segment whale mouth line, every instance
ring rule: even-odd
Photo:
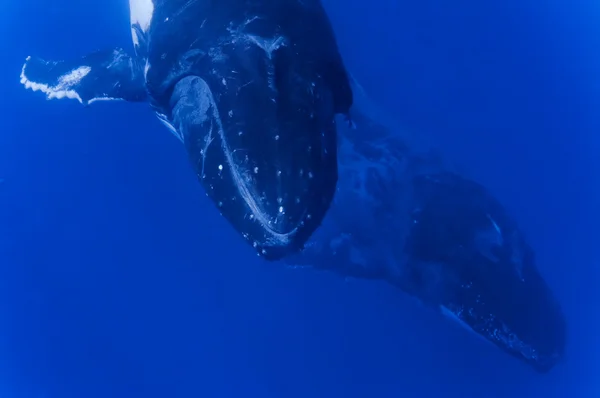
[[[251,213],[250,218],[258,222],[265,232],[266,231],[272,239],[269,239],[265,242],[273,246],[281,246],[289,244],[291,240],[296,234],[298,230],[297,226],[292,229],[288,232],[280,232],[271,226],[273,223],[261,208],[258,202],[255,200],[248,187],[243,181],[236,167],[232,165],[232,175],[241,196],[244,200]],[[232,160],[228,157],[228,162]]]
[[[236,164],[232,156],[232,152],[226,142],[220,121],[217,117],[218,122],[219,134],[221,138],[221,146],[226,158],[233,180],[240,195],[250,212],[249,218],[259,223],[263,230],[268,233],[271,239],[267,239],[267,244],[271,246],[284,246],[290,243],[291,239],[295,236],[298,231],[298,226],[296,226],[288,232],[280,232],[272,226],[278,222],[272,220],[262,208],[251,191],[251,189],[245,181]],[[218,111],[214,107],[216,115],[218,117]],[[282,207],[280,208],[281,215],[283,213]]]
[[[297,225],[288,232],[279,232],[272,226],[273,222],[262,209],[248,185],[241,174],[238,166],[233,158],[231,150],[226,140],[223,126],[217,105],[210,87],[208,87],[207,94],[211,103],[213,117],[216,122],[219,136],[221,139],[221,149],[225,155],[225,159],[230,170],[232,178],[241,197],[244,201],[250,213],[249,217],[259,223],[261,227],[268,235],[265,243],[269,246],[280,247],[289,245],[293,237],[298,233],[299,226]],[[284,214],[281,206],[280,213]],[[257,242],[252,243],[257,246]],[[204,156],[207,155],[205,150]]]

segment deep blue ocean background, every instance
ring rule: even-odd
[[[18,79],[26,55],[60,59],[78,57],[94,49],[131,46],[127,0],[4,1],[0,9],[0,116],[0,398],[259,397],[263,398],[498,397],[600,397],[599,291],[600,151],[600,7],[591,1],[391,1],[324,0],[349,69],[374,100],[408,130],[430,138],[471,177],[487,186],[515,217],[536,250],[540,270],[564,307],[569,327],[568,359],[544,376],[407,299],[399,291],[380,283],[343,279],[327,273],[284,269],[277,264],[261,262],[221,217],[202,192],[180,143],[160,124],[145,104],[99,102],[87,108],[72,100],[45,101],[43,94],[24,90]]]

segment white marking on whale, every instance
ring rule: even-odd
[[[447,307],[443,305],[439,306],[442,315],[465,330],[470,334],[475,336],[479,340],[484,342],[487,344],[494,344],[482,335],[474,331],[470,325],[469,325],[461,318],[460,313],[456,313],[451,310]]]
[[[287,44],[286,38],[282,36],[278,36],[271,38],[264,38],[256,35],[248,34],[246,36],[250,42],[252,42],[265,51],[269,59],[272,59],[273,53],[282,46],[286,46]]]
[[[441,305],[440,308],[442,314],[446,317],[454,322],[459,325],[466,330],[472,333],[474,333],[474,332],[471,327],[460,318],[461,317],[445,306]]]
[[[282,36],[278,36],[271,38],[264,38],[256,35],[248,34],[247,33],[246,37],[250,42],[254,44],[260,48],[266,53],[268,61],[267,66],[267,76],[268,84],[271,90],[275,92],[277,91],[275,83],[275,67],[273,63],[273,53],[281,47],[286,46],[287,44],[286,38]]]
[[[99,98],[94,98],[88,101],[87,102],[88,105],[94,103],[94,102],[111,101],[123,101],[125,100],[121,98],[105,97],[97,97]]]
[[[298,226],[287,233],[280,233],[274,230],[271,226],[274,222],[269,215],[264,212],[260,204],[254,199],[259,196],[252,193],[253,188],[244,175],[250,174],[242,171],[233,159],[233,153],[226,140],[224,129],[222,123],[215,99],[209,87],[204,80],[200,79],[202,90],[209,101],[213,119],[216,124],[218,134],[221,140],[221,146],[226,159],[227,165],[230,169],[233,181],[237,188],[240,195],[248,207],[251,213],[248,217],[257,221],[265,231],[269,233],[268,242],[275,245],[286,245],[297,232]],[[207,142],[203,155],[205,157],[209,147],[213,141],[211,136]],[[254,169],[255,174],[259,172],[256,166]]]
[[[25,87],[34,91],[41,91],[46,95],[48,99],[59,98],[65,98],[77,99],[81,104],[83,101],[77,92],[71,89],[78,85],[81,80],[91,71],[91,67],[87,66],[81,66],[72,70],[68,73],[59,77],[56,85],[52,86],[42,83],[30,81],[25,74],[25,70],[27,63],[25,63],[22,68],[20,77],[20,81]],[[30,61],[31,57],[27,57],[26,61]]]
[[[153,0],[129,0],[130,10],[130,21],[132,26],[138,24],[143,32],[146,33],[149,29],[154,11],[154,5]],[[139,39],[135,30],[132,27],[132,39],[135,46],[139,45]]]
[[[171,124],[166,115],[163,114],[158,112],[154,112],[156,116],[161,122],[177,139],[183,143],[184,141],[183,135]]]
[[[33,81],[28,78],[26,71],[27,63],[31,60],[31,56],[27,56],[20,75],[20,82],[28,89],[35,91],[40,91],[46,94],[47,99],[60,99],[64,98],[75,99],[81,103],[89,105],[94,102],[101,101],[119,101],[123,100],[122,98],[104,97],[100,97],[92,98],[86,101],[83,100],[76,90],[82,81],[93,69],[89,66],[81,66],[73,69],[67,73],[57,78],[57,83],[53,85]],[[48,64],[55,64],[49,61],[42,61]]]
[[[493,344],[492,339],[514,350],[519,352],[525,357],[530,359],[535,357],[537,355],[537,351],[528,344],[519,339],[517,335],[511,331],[507,324],[501,323],[501,328],[487,327],[479,333],[477,332],[461,318],[461,310],[454,312],[445,306],[441,305],[440,308],[442,314],[449,319],[459,325],[470,333],[474,335],[480,340],[486,342],[486,344]],[[490,317],[494,318],[491,314]]]

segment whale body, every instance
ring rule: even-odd
[[[308,243],[304,251],[284,260],[288,266],[331,271],[345,277],[386,281],[423,304],[541,372],[547,372],[564,358],[566,342],[566,322],[559,304],[538,270],[533,249],[516,223],[499,202],[480,184],[461,175],[421,137],[409,137],[388,117],[381,113],[358,85],[354,88],[355,102],[352,113],[357,129],[339,129],[339,170],[338,193],[322,226]]]
[[[51,61],[36,57],[28,57],[21,74],[21,82],[28,88],[45,93],[48,98],[71,98],[87,105],[99,100],[146,101],[166,127],[184,144],[187,154],[206,193],[233,227],[266,259],[274,260],[300,250],[321,222],[330,205],[337,184],[336,114],[348,114],[354,98],[328,17],[319,0],[262,0],[130,0],[130,17],[134,56],[120,48],[97,51],[75,60]]]

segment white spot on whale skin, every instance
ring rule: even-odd
[[[25,87],[34,91],[41,91],[46,95],[48,99],[58,98],[56,99],[66,98],[77,99],[80,103],[84,102],[79,95],[73,88],[79,84],[84,77],[88,75],[92,68],[88,66],[81,66],[72,70],[68,73],[59,77],[56,85],[50,86],[45,83],[31,81],[27,78],[26,73],[27,62],[30,61],[31,57],[27,57],[24,65],[23,65],[20,77],[20,81]]]

